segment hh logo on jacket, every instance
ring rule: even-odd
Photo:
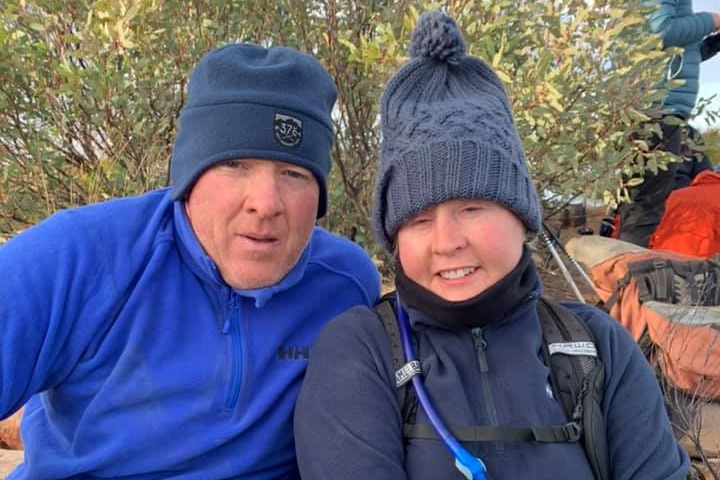
[[[309,359],[310,353],[310,346],[280,346],[277,352],[277,356],[279,360],[305,360]]]

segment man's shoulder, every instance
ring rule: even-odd
[[[379,296],[380,278],[377,268],[370,256],[362,247],[348,239],[332,233],[320,227],[316,227],[311,237],[309,247],[312,254],[308,263],[329,273],[343,277],[355,283],[363,285],[370,298],[374,299]]]
[[[109,200],[104,202],[61,210],[21,233],[4,245],[7,255],[20,259],[52,257],[63,251],[63,258],[80,257],[88,257],[99,255],[106,259],[114,257],[116,253],[134,251],[146,248],[157,242],[158,236],[164,230],[172,231],[172,225],[168,220],[172,218],[172,207],[163,204],[165,196],[162,190],[139,196]]]
[[[365,265],[374,268],[374,264],[367,251],[363,249],[360,245],[346,238],[330,232],[321,227],[315,227],[310,240],[310,245],[312,252],[312,261],[346,265],[346,264],[360,266]]]
[[[163,188],[136,195],[115,198],[66,210],[69,214],[80,215],[90,218],[98,217],[103,218],[114,215],[121,214],[135,214],[145,216],[152,213],[159,207],[164,204],[169,204],[168,189]]]
[[[81,245],[85,242],[95,243],[105,241],[113,242],[123,237],[134,237],[138,233],[134,230],[145,230],[154,217],[157,218],[162,209],[162,205],[166,198],[164,189],[133,197],[125,197],[59,210],[17,236],[18,244],[35,242],[46,245],[72,244]]]

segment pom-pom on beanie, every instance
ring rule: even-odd
[[[283,161],[309,169],[318,181],[320,194],[317,217],[322,217],[326,213],[327,199],[327,179],[331,166],[330,153],[333,137],[331,114],[337,95],[336,88],[330,76],[317,60],[310,56],[286,47],[263,48],[255,44],[227,44],[206,54],[195,67],[188,84],[188,98],[179,118],[179,127],[171,160],[172,200],[182,200],[202,172],[215,164],[232,159],[253,158]]]
[[[389,80],[382,95],[380,105],[382,140],[373,214],[375,233],[384,247],[391,253],[398,228],[410,216],[430,206],[452,199],[482,199],[498,203],[515,213],[529,231],[538,232],[541,225],[540,203],[529,174],[522,146],[515,126],[508,96],[500,80],[491,67],[481,60],[466,54],[464,40],[454,20],[440,11],[432,11],[422,15],[412,34],[410,48],[411,59]]]

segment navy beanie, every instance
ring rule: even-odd
[[[204,170],[220,162],[238,158],[255,158],[282,161],[309,169],[317,179],[320,189],[317,218],[324,216],[327,204],[327,179],[331,166],[330,153],[333,137],[331,114],[337,95],[336,87],[330,76],[317,60],[310,56],[286,47],[265,48],[252,44],[230,44],[213,50],[202,58],[194,70],[188,84],[188,98],[179,118],[179,126],[171,161],[172,199],[181,201]]]
[[[528,171],[522,146],[515,126],[508,96],[500,80],[491,67],[481,60],[466,54],[464,41],[454,20],[440,11],[430,11],[421,17],[412,34],[410,49],[411,59],[387,82],[380,103],[382,141],[373,215],[375,234],[386,250],[391,251],[397,231],[403,221],[430,206],[452,199],[482,199],[498,203],[515,213],[529,231],[538,232],[541,225],[541,212],[539,200]]]

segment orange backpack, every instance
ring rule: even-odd
[[[720,277],[720,267],[711,261],[674,253],[649,250],[618,255],[592,267],[592,274],[598,295],[611,315],[628,330],[636,342],[642,345],[649,341],[651,361],[658,366],[663,378],[682,391],[706,398],[720,399],[720,306],[720,288],[718,284]]]
[[[657,250],[666,250],[704,258],[709,258],[716,254],[720,253],[720,173],[709,171],[703,171],[694,178],[690,186],[674,190],[667,199],[663,216],[658,226],[649,241],[649,248]]]

